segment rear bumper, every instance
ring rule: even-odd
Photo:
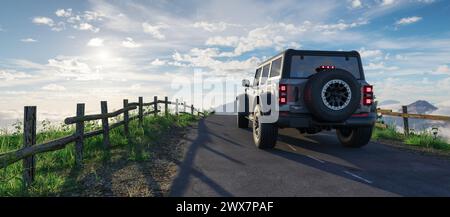
[[[318,121],[312,118],[310,114],[293,114],[290,113],[286,114],[280,114],[279,118],[276,124],[280,127],[293,128],[300,128],[323,127],[343,127],[341,126],[350,127],[358,127],[371,126],[375,124],[376,118],[376,113],[367,113],[367,115],[363,115],[353,116],[342,122],[324,122]]]

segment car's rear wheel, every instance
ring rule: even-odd
[[[369,126],[371,127],[366,127],[344,128],[340,128],[336,130],[337,136],[340,142],[344,147],[357,148],[364,146],[369,143],[372,134],[373,126]]]
[[[245,113],[242,113],[238,112],[237,117],[237,122],[238,128],[248,128],[249,122],[250,121],[246,118]]]
[[[253,136],[255,144],[259,149],[268,149],[273,148],[276,144],[278,133],[278,129],[274,124],[270,123],[261,123],[261,112],[259,104],[255,109],[253,117]]]

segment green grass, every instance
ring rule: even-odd
[[[386,129],[375,127],[372,135],[372,139],[376,140],[381,139],[391,140],[403,142],[404,144],[413,146],[418,147],[430,148],[440,150],[446,150],[446,151],[450,150],[450,144],[443,139],[444,138],[438,137],[434,138],[434,136],[430,132],[426,131],[421,132],[417,133],[410,133],[410,135],[406,136],[402,133],[397,132],[393,126],[389,126]]]
[[[35,181],[31,187],[25,190],[22,178],[22,161],[17,162],[7,167],[0,170],[0,196],[46,196],[57,195],[64,187],[77,185],[74,180],[69,174],[72,168],[75,168],[75,155],[74,144],[72,143],[60,150],[36,155],[36,172]],[[129,160],[137,160],[148,159],[152,153],[138,152],[137,148],[146,148],[142,145],[149,145],[153,140],[157,140],[162,134],[166,132],[172,127],[185,127],[198,119],[197,117],[187,114],[183,114],[178,116],[170,115],[168,117],[160,116],[148,116],[144,118],[143,126],[139,127],[137,120],[130,122],[130,142],[125,136],[123,126],[110,131],[110,139],[111,145],[115,148],[127,148],[129,152]],[[47,120],[40,123],[42,131],[37,134],[37,144],[67,136],[74,133],[74,127],[65,125],[55,126],[51,125]],[[101,161],[108,157],[103,150],[102,136],[100,135],[85,140],[83,152],[84,163]],[[22,148],[22,131],[21,127],[22,123],[15,123],[15,132],[7,134],[0,135],[0,153],[8,152]],[[85,127],[85,132],[102,128],[98,122],[88,122]]]

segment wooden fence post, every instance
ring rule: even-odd
[[[75,152],[76,150],[75,157],[75,162],[77,166],[82,166],[83,155],[84,137],[84,121],[81,121],[76,123],[76,130],[75,132],[77,137],[78,137],[75,143]],[[85,104],[83,103],[78,103],[77,105],[76,116],[82,118],[85,114]]]
[[[194,113],[194,107],[192,103],[191,105],[191,115],[195,114]]]
[[[178,115],[179,111],[178,110],[178,99],[176,99],[176,100],[175,104],[176,102],[175,110],[175,115]]]
[[[142,126],[143,126],[143,97],[139,97],[139,112],[138,110],[139,114],[139,125]]]
[[[165,115],[167,118],[168,114],[168,98],[169,97],[165,96],[165,102],[164,100],[165,108]]]
[[[129,112],[127,109],[124,113],[124,133],[128,141],[129,141],[130,137],[129,136]],[[124,99],[123,102],[123,107],[125,110],[128,106],[128,99]]]
[[[157,96],[154,96],[154,116],[157,116],[158,112],[158,101]]]
[[[29,147],[35,145],[36,141],[36,106],[24,106],[24,122],[23,141],[24,147]],[[35,176],[35,156],[31,155],[23,160],[23,167],[24,169],[23,174],[23,178],[25,187],[29,187],[34,180]]]
[[[109,151],[110,147],[109,134],[109,126],[108,119],[109,118],[105,117],[103,118],[102,119],[103,137],[103,145],[105,149]],[[106,115],[108,113],[107,102],[108,101],[101,101],[101,111],[102,115]]]
[[[404,132],[405,136],[408,136],[409,134],[409,128],[408,117],[403,117],[404,128]],[[402,112],[403,114],[407,114],[408,113],[407,108],[407,106],[402,106]]]
[[[186,101],[184,101],[183,104],[183,111],[186,112]]]

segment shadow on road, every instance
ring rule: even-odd
[[[190,176],[193,176],[197,178],[207,185],[218,194],[221,196],[228,197],[233,196],[233,195],[216,182],[194,167],[194,160],[198,151],[200,147],[205,148],[210,151],[215,153],[231,161],[238,162],[238,161],[221,153],[209,148],[205,144],[212,139],[209,138],[210,134],[204,132],[209,132],[205,124],[205,120],[203,119],[199,121],[197,132],[197,136],[191,143],[186,153],[185,159],[181,162],[175,162],[180,166],[179,172],[172,184],[171,190],[169,196],[180,196],[184,195],[187,190],[190,179],[191,180]]]

